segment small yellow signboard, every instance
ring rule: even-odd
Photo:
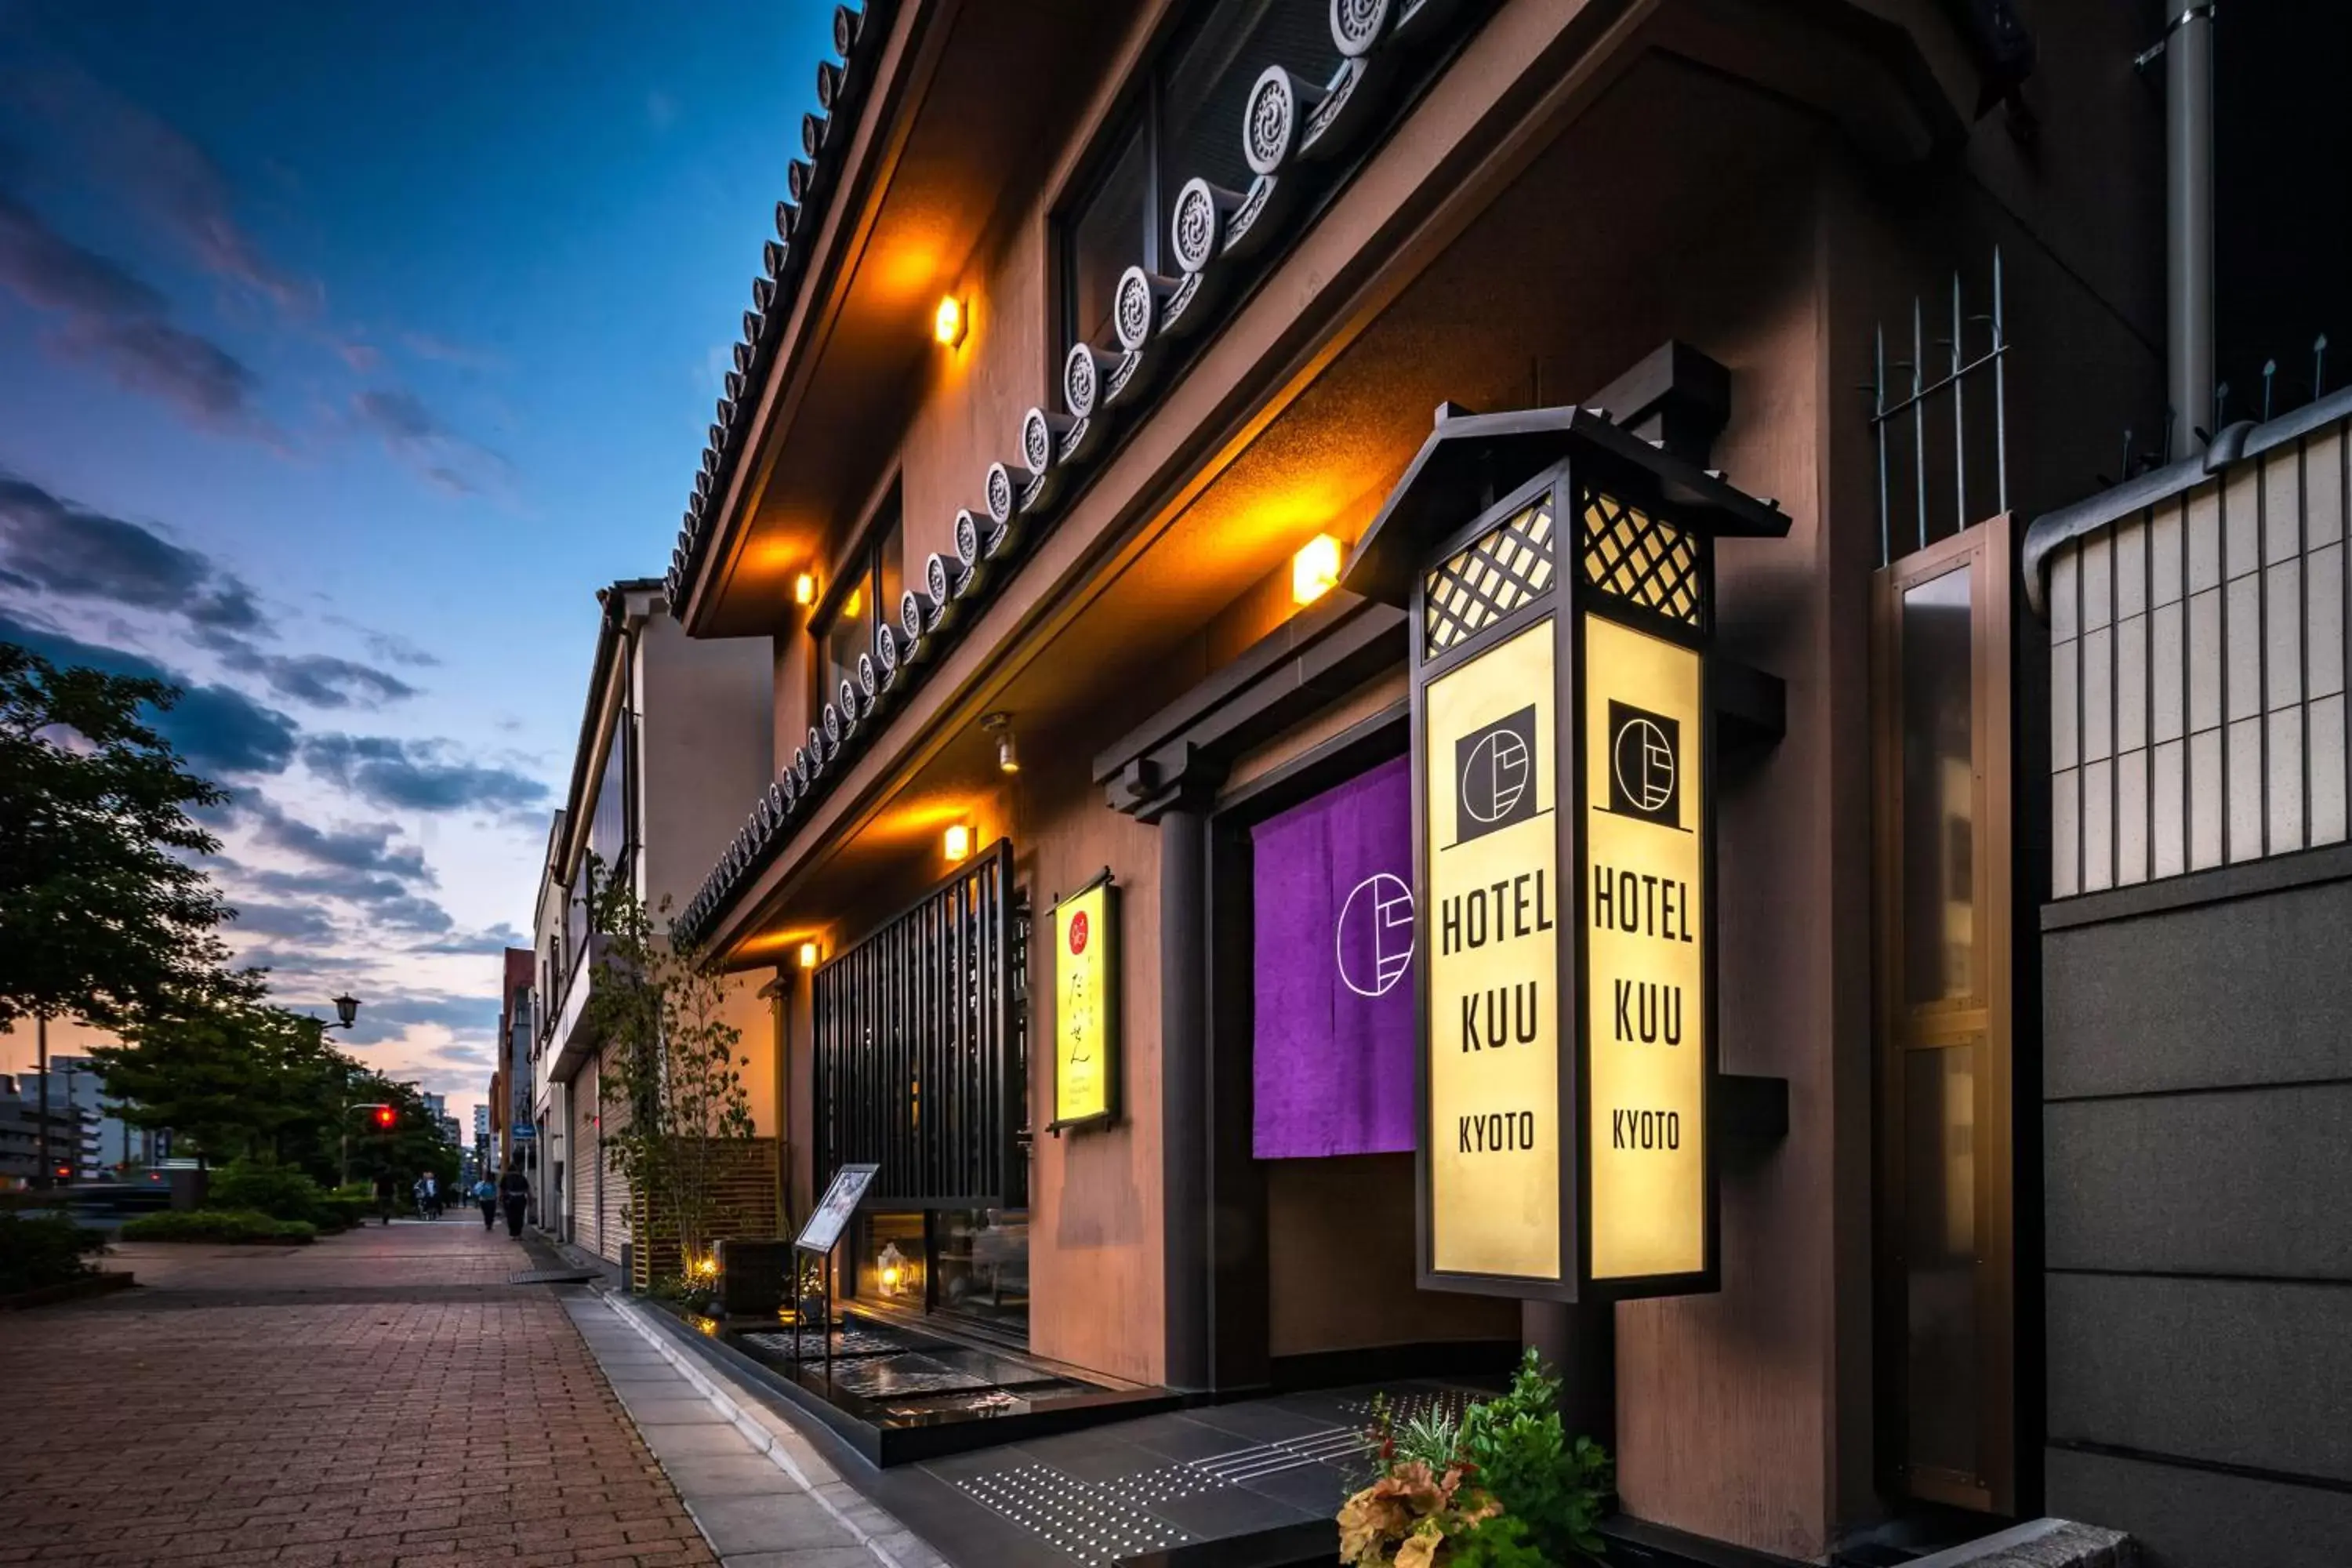
[[[1556,1281],[1563,1276],[1561,1207],[1559,883],[1554,628],[1549,616],[1432,681],[1424,693],[1424,857],[1429,937],[1425,1023],[1430,1267],[1440,1272]]]
[[[1055,905],[1053,922],[1055,993],[1055,1102],[1050,1131],[1108,1121],[1116,1114],[1117,994],[1116,889],[1107,873]]]
[[[1585,970],[1588,1098],[1589,1273],[1596,1280],[1696,1274],[1706,1268],[1706,900],[1701,745],[1701,659],[1697,651],[1589,613],[1583,616],[1585,763],[1583,856],[1588,929]]]

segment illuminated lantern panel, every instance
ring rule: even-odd
[[[1705,1292],[1717,1288],[1713,1091],[1717,1052],[1713,985],[1713,729],[1707,705],[1714,536],[1784,534],[1788,519],[1700,468],[1581,408],[1479,416],[1446,413],[1339,579],[1352,590],[1408,606],[1413,629],[1415,893],[1427,939],[1419,1005],[1423,1287],[1564,1300]]]

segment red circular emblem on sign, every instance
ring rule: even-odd
[[[1086,911],[1081,910],[1073,914],[1068,928],[1068,944],[1070,952],[1075,955],[1084,952],[1088,936],[1088,922]]]

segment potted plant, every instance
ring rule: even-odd
[[[1568,1438],[1558,1413],[1559,1385],[1529,1349],[1505,1395],[1471,1405],[1458,1421],[1439,1410],[1397,1423],[1384,1398],[1374,1405],[1375,1472],[1370,1483],[1348,1499],[1339,1513],[1341,1560],[1359,1568],[1538,1568],[1598,1558],[1603,1546],[1595,1528],[1610,1497],[1611,1462],[1599,1445],[1585,1437]]]

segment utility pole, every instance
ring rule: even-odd
[[[47,1035],[47,1014],[37,1014],[37,1152],[35,1185],[45,1190],[52,1184],[49,1126],[48,1052]]]

